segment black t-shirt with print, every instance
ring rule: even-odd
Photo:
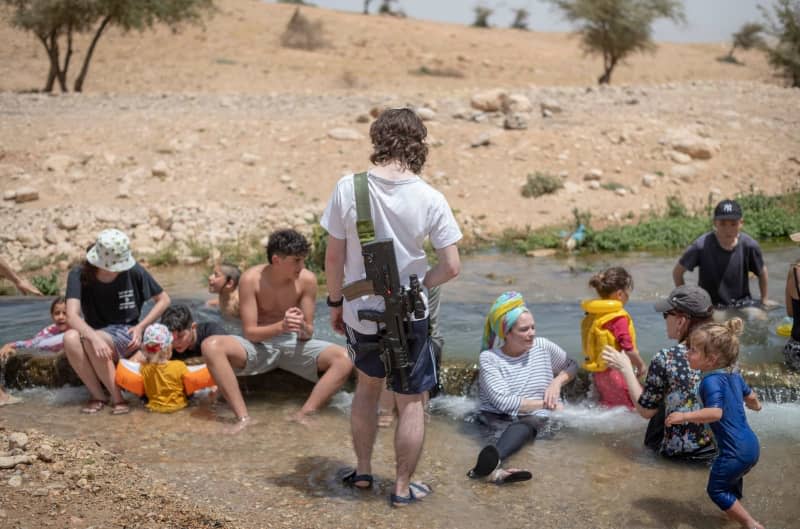
[[[210,336],[221,335],[225,335],[229,334],[222,325],[216,322],[210,321],[208,322],[198,322],[196,325],[196,340],[192,345],[183,352],[173,351],[172,359],[183,360],[188,358],[201,356],[201,346],[204,340]]]
[[[88,325],[95,329],[99,329],[113,324],[136,325],[139,321],[143,304],[152,297],[161,293],[163,289],[147,271],[137,263],[133,268],[121,273],[110,283],[104,283],[93,279],[88,285],[82,285],[80,280],[81,266],[73,267],[68,276],[66,294],[66,299],[79,299],[83,316]]]

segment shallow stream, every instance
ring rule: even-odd
[[[386,501],[394,471],[391,430],[380,431],[374,457],[377,485],[372,492],[357,493],[340,485],[338,476],[353,461],[348,417],[351,394],[342,391],[310,427],[287,422],[286,415],[301,404],[303,395],[266,389],[246,394],[249,409],[256,422],[235,436],[221,435],[229,427],[216,419],[230,412],[201,404],[173,415],[152,414],[137,405],[129,416],[85,416],[77,412],[86,395],[84,388],[34,389],[19,391],[25,403],[0,409],[0,425],[10,429],[34,428],[57,435],[96,441],[138,463],[151,478],[176,484],[185,495],[198,502],[220,504],[247,527],[422,527],[431,528],[538,527],[733,528],[704,494],[708,469],[664,462],[641,447],[646,421],[624,410],[601,410],[584,403],[559,413],[559,426],[550,436],[527,447],[509,461],[512,465],[532,469],[534,480],[502,488],[466,479],[481,443],[474,426],[464,419],[477,404],[468,396],[448,396],[435,399],[427,431],[426,448],[416,477],[433,485],[435,493],[420,505],[404,510],[389,510]],[[667,344],[662,318],[651,309],[653,300],[671,290],[670,272],[675,256],[632,255],[589,260],[519,258],[506,255],[483,255],[466,258],[461,279],[445,290],[442,316],[447,358],[476,359],[483,315],[496,295],[509,288],[524,292],[536,317],[538,334],[553,339],[578,359],[580,310],[576,301],[591,294],[586,283],[592,272],[619,263],[633,273],[636,285],[629,308],[635,320],[643,355],[648,360],[656,349]],[[800,405],[767,403],[761,413],[748,412],[748,419],[762,442],[761,461],[745,480],[745,505],[767,528],[798,528],[800,505],[796,499],[800,470]],[[30,336],[47,322],[47,301],[18,298],[0,301],[0,342]],[[780,362],[780,343],[773,330],[783,311],[771,311],[768,322],[751,323],[743,354],[747,362]],[[203,269],[155,272],[173,298],[203,305]],[[795,248],[767,251],[773,298],[781,302],[785,266],[798,257]],[[317,329],[321,336],[332,339],[323,303],[318,305]]]

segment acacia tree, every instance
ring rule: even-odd
[[[757,47],[761,47],[766,43],[761,35],[765,28],[762,24],[749,22],[743,25],[740,30],[733,34],[732,39],[732,46],[725,59],[727,62],[738,63],[738,60],[734,56],[735,49],[749,50]]]
[[[628,56],[637,52],[653,51],[656,47],[652,39],[652,24],[656,19],[665,18],[681,23],[686,22],[682,2],[678,0],[548,0],[561,10],[567,20],[580,26],[576,31],[580,36],[584,52],[589,55],[595,54],[603,57],[603,73],[598,79],[599,84],[610,84],[613,69]]]
[[[792,87],[800,88],[800,0],[776,0],[772,7],[772,12],[762,6],[759,6],[767,22],[766,32],[775,39],[775,43],[764,46],[770,64],[781,72],[789,81]]]
[[[175,32],[182,22],[198,23],[202,20],[202,16],[213,9],[213,0],[0,0],[10,10],[10,22],[13,26],[33,33],[45,48],[50,66],[44,92],[51,92],[57,79],[62,92],[68,92],[67,77],[74,50],[73,46],[75,34],[93,33],[93,37],[84,55],[80,71],[74,82],[73,91],[82,91],[92,57],[98,42],[108,26],[117,26],[125,32],[135,29],[141,31],[152,27],[157,23],[164,23]]]
[[[474,22],[472,24],[473,27],[484,28],[488,28],[490,27],[488,19],[494,13],[493,9],[487,7],[482,5],[479,5],[474,8],[475,18]]]
[[[518,8],[514,10],[514,19],[511,24],[509,28],[523,30],[529,30],[528,26],[529,14],[528,10],[524,8]]]

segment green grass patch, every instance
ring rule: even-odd
[[[615,191],[619,189],[625,189],[624,185],[617,182],[611,181],[600,184],[600,187],[606,190],[613,191]]]
[[[147,262],[152,266],[156,267],[161,266],[176,265],[178,262],[177,254],[173,248],[167,247],[158,251],[147,258]]]
[[[592,217],[586,212],[574,211],[575,221],[573,226],[557,226],[532,230],[528,226],[524,229],[509,229],[504,231],[496,242],[501,249],[523,253],[540,248],[559,248],[564,237],[580,224],[586,226],[586,236],[579,249],[586,252],[612,252],[677,250],[685,248],[697,237],[712,228],[711,203],[701,211],[691,213],[679,197],[672,196],[667,198],[666,210],[659,214],[654,213],[635,224],[610,226],[602,229],[593,229],[590,222]],[[779,240],[785,241],[791,233],[800,231],[800,191],[794,191],[780,195],[772,196],[756,193],[736,197],[743,209],[745,222],[744,231],[760,242]]]
[[[521,191],[522,196],[526,198],[535,198],[547,194],[551,194],[555,192],[559,189],[563,188],[562,178],[536,171],[538,172],[528,174],[526,183],[522,186]]]

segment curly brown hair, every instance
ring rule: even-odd
[[[621,267],[612,267],[603,272],[596,274],[590,278],[589,286],[593,287],[602,298],[607,298],[615,292],[619,290],[624,290],[633,289],[633,278],[627,270]]]
[[[369,160],[376,165],[381,165],[392,162],[398,162],[404,170],[409,170],[418,175],[425,163],[428,152],[428,147],[425,143],[427,130],[422,121],[413,110],[406,108],[390,109],[383,111],[370,127],[370,135],[373,145],[373,152]]]

